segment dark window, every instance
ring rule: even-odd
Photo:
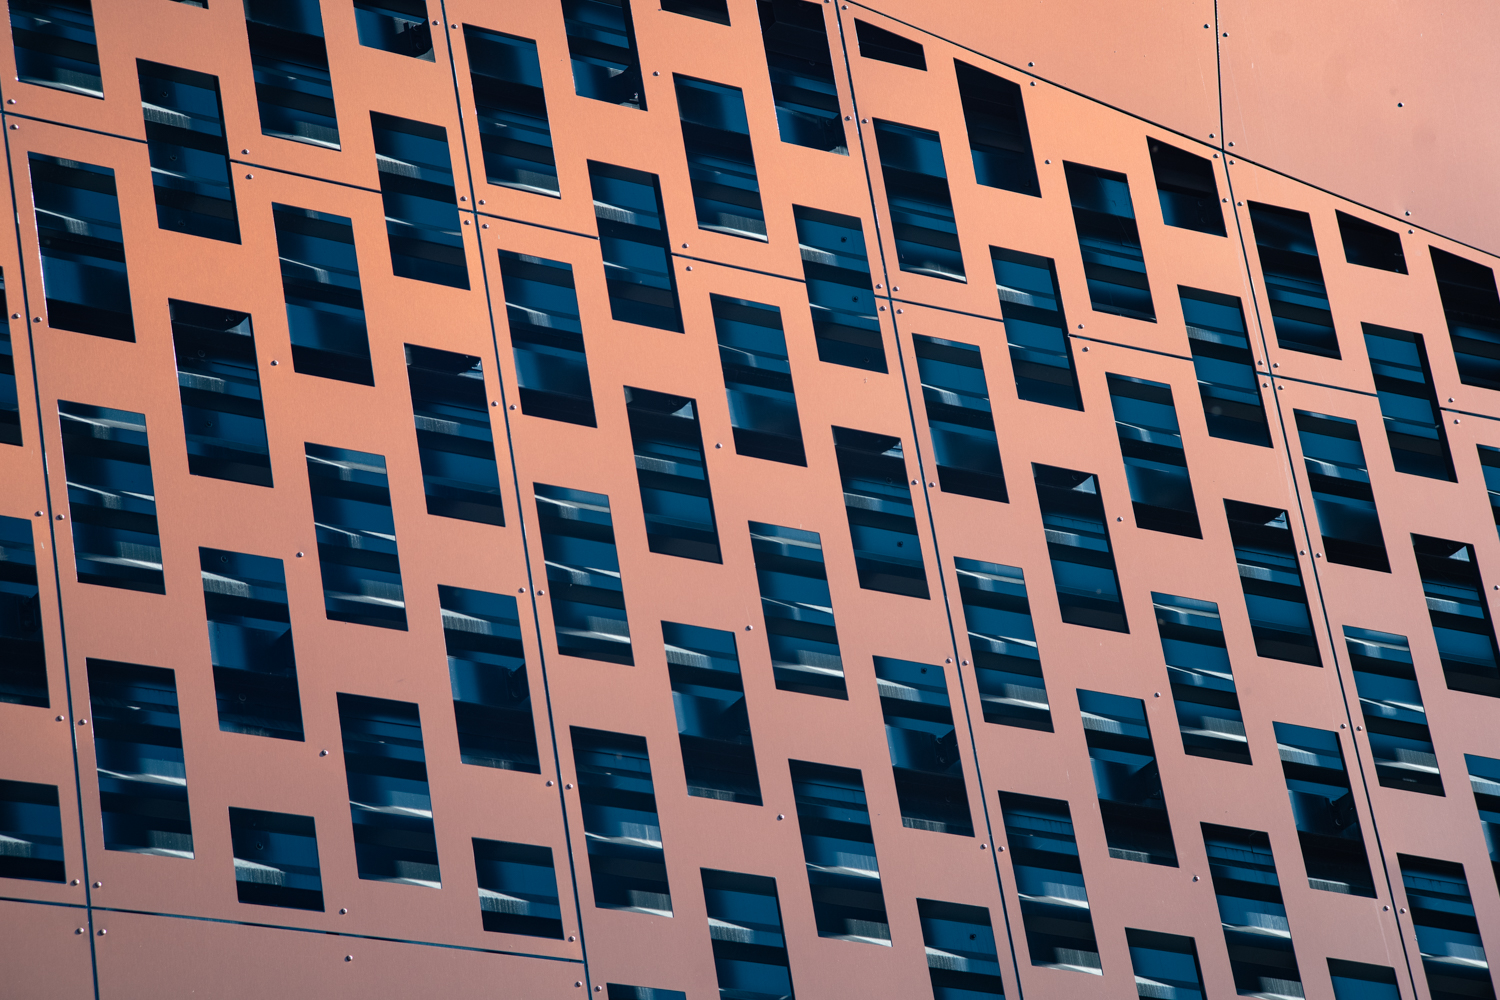
[[[296,372],[366,385],[374,385],[363,300],[351,220],[345,217],[277,204],[272,204],[294,366]]]
[[[820,536],[815,532],[750,521],[749,527],[774,678],[778,689],[840,699],[848,697]]]
[[[704,868],[701,875],[720,997],[724,1000],[791,1000],[794,994],[775,878]],[[629,1000],[685,1000],[685,994],[662,990],[628,993]],[[611,983],[609,997],[628,995],[616,992]]]
[[[48,323],[49,327],[130,342],[136,341],[114,169],[33,153],[28,153]]]
[[[362,879],[442,888],[418,704],[354,695],[340,692],[337,696],[358,874]]]
[[[757,0],[759,17],[781,141],[844,155],[848,152],[822,4],[800,0]]]
[[[304,736],[294,644],[283,564],[280,559],[200,547],[200,564],[220,731],[302,741]]]
[[[861,20],[856,19],[855,23],[860,55],[864,58],[882,61],[925,71],[927,67],[922,45],[904,37]]]
[[[816,925],[820,937],[888,946],[892,946],[868,807],[860,770],[791,759],[790,770]]]
[[[504,514],[482,365],[479,357],[407,344],[405,353],[428,514],[504,526]]]
[[[1494,998],[1495,990],[1463,864],[1398,853],[1404,889],[1430,994],[1434,1000],[1465,1000],[1469,998]]]
[[[1400,1000],[1401,995],[1394,968],[1329,958],[1328,965],[1335,1000]]]
[[[96,98],[104,98],[91,0],[9,0],[10,16],[18,81],[49,87]]]
[[[146,135],[159,228],[234,243],[241,242],[217,76],[137,59]]]
[[[309,443],[305,447],[327,619],[401,630],[407,630],[405,603],[386,464],[383,456]]]
[[[1247,334],[1240,300],[1236,297],[1178,286],[1185,323],[1208,431],[1211,437],[1269,447],[1272,443],[1258,383],[1260,378]]]
[[[137,413],[60,400],[58,404],[65,463],[76,570],[79,582],[159,594],[165,593],[160,540],[145,415]]]
[[[1235,985],[1240,995],[1304,996],[1300,974],[1269,838],[1266,833],[1203,823],[1202,828],[1212,881]]]
[[[686,994],[681,991],[608,983],[605,995],[609,1000],[686,1000]],[[754,994],[746,994],[752,1000],[758,1000]],[[783,1000],[779,996],[776,1000]]]
[[[1053,732],[1051,715],[1023,573],[1020,568],[955,557],[955,567],[976,680],[985,722]]]
[[[1102,969],[1068,801],[1000,791],[999,796],[1031,965],[1101,975]]]
[[[1202,538],[1189,472],[1170,384],[1108,373],[1107,381],[1137,527],[1198,538]]]
[[[1258,656],[1321,666],[1321,658],[1304,588],[1296,541],[1284,510],[1225,499],[1225,509],[1256,650]]]
[[[1223,211],[1219,197],[1216,178],[1211,160],[1148,137],[1148,143],[1163,220],[1166,225],[1221,236],[1226,235]]]
[[[0,854],[0,878],[43,881],[63,883],[66,879],[58,788],[52,785],[0,779],[0,842],[5,845]]]
[[[1129,631],[1114,560],[1099,483],[1096,475],[1033,463],[1033,471],[1062,619],[1068,623],[1120,632]]]
[[[1395,471],[1449,481],[1457,481],[1422,335],[1366,323],[1362,327]]]
[[[1366,853],[1356,802],[1346,767],[1338,733],[1277,722],[1274,726],[1282,765],[1310,886],[1315,889],[1374,898],[1376,891]]]
[[[661,10],[725,25],[731,25],[727,0],[661,0]]]
[[[682,333],[683,326],[658,175],[592,161],[588,163],[607,288],[613,319]]]
[[[1177,857],[1150,727],[1142,700],[1080,689],[1077,694],[1110,857],[1177,868]]]
[[[360,45],[433,62],[434,53],[425,0],[353,0],[359,41]]]
[[[1083,409],[1073,365],[1071,345],[1052,259],[991,246],[990,252],[1019,399],[1079,410]]]
[[[548,583],[553,591],[550,602],[559,654],[629,665],[634,662],[608,495],[537,483],[534,487]]]
[[[534,936],[562,940],[564,932],[552,851],[549,847],[473,838],[473,845],[482,923],[485,931]]]
[[[1152,597],[1156,620],[1185,754],[1246,764],[1252,763],[1243,719],[1217,603],[1153,592]]]
[[[1194,938],[1126,927],[1126,934],[1138,996],[1142,1000],[1158,1000],[1163,997],[1172,1000],[1203,1000],[1204,994],[1201,970]]]
[[[628,387],[624,389],[649,549],[653,552],[717,563],[722,561],[696,403],[690,398]]]
[[[1343,629],[1376,772],[1380,785],[1437,795],[1445,794],[1408,639],[1403,636],[1348,626]]]
[[[1496,882],[1500,885],[1500,759],[1465,754],[1466,765],[1479,816],[1481,829],[1487,846]]]
[[[576,95],[618,105],[647,110],[629,0],[562,0],[565,30],[567,34]]]
[[[0,444],[19,445],[23,444],[20,417],[20,411],[13,345],[8,322],[0,325]],[[0,317],[8,312],[4,283],[3,270],[0,270]]]
[[[876,119],[874,127],[900,270],[960,282],[967,282],[939,134],[933,131]]]
[[[766,228],[743,94],[739,88],[673,74],[691,185],[699,228],[738,237],[766,241]]]
[[[1002,502],[1008,501],[999,447],[980,348],[973,345],[914,334],[913,341],[940,487],[942,491]]]
[[[917,902],[934,1000],[975,1000],[982,997],[1004,997],[1004,988],[994,932],[988,908],[919,898]]]
[[[887,369],[882,332],[877,314],[862,224],[859,218],[793,205],[806,285],[820,361],[884,373]]]
[[[862,588],[926,599],[930,598],[918,530],[900,438],[834,426],[833,437],[858,577]]]
[[[572,726],[571,736],[595,907],[670,917],[673,911],[647,744],[643,737]]]
[[[464,289],[470,286],[446,131],[443,127],[371,111],[371,121],[394,275]]]
[[[461,761],[468,764],[533,773],[541,771],[521,626],[515,597],[440,585],[438,590]]]
[[[314,817],[229,807],[229,817],[237,893],[239,902],[323,912],[324,904]]]
[[[596,427],[584,339],[571,264],[500,250],[499,255],[509,329],[517,375],[522,414]]]
[[[1306,213],[1253,202],[1248,205],[1278,346],[1282,348],[1337,359],[1341,357],[1310,218]]]
[[[262,134],[337,150],[340,142],[326,43],[318,0],[246,0],[245,7],[250,53]]]
[[[943,667],[877,656],[873,661],[903,827],[965,836],[974,836],[958,741]]]
[[[191,859],[194,854],[181,726],[174,672],[168,669],[89,658],[87,670],[105,850]]]
[[[1451,689],[1500,698],[1500,664],[1493,625],[1474,547],[1466,543],[1413,534],[1412,539],[1434,634],[1447,685]]]
[[[1434,247],[1430,251],[1439,292],[1461,381],[1465,384],[1491,389],[1500,389],[1500,301],[1493,269]]]
[[[714,294],[710,295],[736,451],[739,455],[803,466],[807,466],[795,393],[779,307]]]
[[[32,525],[27,519],[0,516],[0,702],[47,708],[50,700],[35,548]]]
[[[1021,89],[1017,83],[984,71],[964,62],[955,60],[956,76],[967,129],[976,180],[979,184],[1039,197],[1040,193]]]
[[[1294,413],[1326,558],[1329,562],[1388,572],[1390,568],[1370,479],[1356,421],[1299,410]]]
[[[1336,212],[1347,263],[1386,270],[1404,274],[1408,273],[1403,251],[1400,235],[1396,232],[1340,211]]]
[[[487,183],[559,198],[560,189],[536,41],[466,25],[463,30]]]
[[[662,626],[688,795],[761,806],[762,802],[751,731],[734,632],[666,622]]]
[[[1092,308],[1097,311],[1155,323],[1155,313],[1127,175],[1065,161],[1065,170]]]
[[[250,314],[168,299],[190,474],[268,487],[273,485],[255,342]]]
[[[1500,532],[1500,449],[1479,445],[1477,449],[1493,516],[1498,532]]]

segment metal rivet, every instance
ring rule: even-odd
[[[74,877],[69,884],[75,886],[80,885],[80,880]]]
[[[722,443],[716,442],[715,447],[715,449],[722,449]]]
[[[96,881],[92,883],[93,888],[102,888],[103,884],[102,881]]]
[[[576,935],[569,935],[567,940],[570,942],[576,942]]]
[[[1363,727],[1357,724],[1355,728],[1357,732],[1361,732],[1363,731]]]
[[[1405,907],[1402,907],[1398,909],[1399,913],[1403,914],[1407,912]]]
[[[686,268],[687,271],[692,271],[693,269],[691,265],[688,265]]]
[[[1452,403],[1453,402],[1455,401],[1454,397],[1448,397],[1448,402]]]
[[[1046,159],[1045,161],[1044,159],[1044,163],[1050,165],[1050,159]]]
[[[1342,723],[1338,726],[1341,730],[1347,728],[1347,724],[1343,723]]]
[[[344,961],[347,962],[352,962],[353,958],[352,954],[350,955],[346,955]]]
[[[547,780],[545,784],[546,787],[554,787],[555,782],[551,780]]]
[[[1321,553],[1314,553],[1314,558],[1317,559],[1321,558]]]
[[[1123,517],[1121,517],[1117,516],[1117,522],[1121,522],[1123,521]]]
[[[1206,23],[1202,26],[1206,29],[1210,29],[1210,25]]]
[[[498,401],[491,401],[490,406],[493,407],[498,407]]]
[[[653,77],[659,77],[659,71],[653,71]]]
[[[1195,875],[1191,877],[1193,882],[1197,882],[1200,880],[1200,876]]]
[[[782,821],[786,818],[784,814],[778,814],[776,818],[778,821]]]
[[[66,717],[63,715],[57,715],[55,721],[62,722],[66,721]]]
[[[1229,33],[1227,31],[1222,33],[1222,37],[1229,37]]]
[[[1389,911],[1390,909],[1391,908],[1387,905],[1383,905],[1382,907],[1382,911]]]
[[[1161,693],[1159,692],[1154,692],[1153,697],[1155,698],[1159,698],[1161,697]]]
[[[988,849],[988,845],[984,843],[980,843],[979,848],[982,850],[986,850]]]
[[[471,225],[470,220],[466,219],[462,221],[464,225]]]
[[[339,915],[347,915],[349,909],[345,908],[341,908],[339,911]]]
[[[1404,108],[1404,103],[1402,102],[1398,102],[1397,105],[1398,108]]]
[[[685,242],[681,245],[683,249],[689,248],[689,243]]]
[[[1268,382],[1263,381],[1262,384],[1263,387],[1269,387],[1270,383]]]
[[[509,409],[512,410],[516,410],[517,408],[517,404],[509,404]]]
[[[99,936],[103,936],[107,934],[107,929],[102,928],[97,931]]]
[[[450,29],[456,30],[458,26],[457,26],[456,22],[455,24],[450,24]]]
[[[1080,323],[1076,325],[1078,329],[1084,329],[1085,327],[1083,323]]]
[[[953,661],[951,657],[949,658],[945,658],[944,662],[946,663],[944,664],[951,664]]]
[[[250,153],[248,152],[250,151],[246,148],[241,150],[242,154],[242,155]]]
[[[1002,853],[1006,851],[1005,845],[1001,845],[997,847],[997,850]]]
[[[1082,349],[1083,352],[1087,352],[1089,351],[1089,347],[1085,345]]]
[[[852,116],[847,115],[843,117],[845,121],[848,121],[852,120]]]
[[[78,726],[87,726],[89,721],[85,718],[78,721]]]
[[[862,118],[860,123],[868,123],[868,119],[866,118]]]
[[[1034,62],[1028,62],[1028,67],[1030,68],[1034,68]]]
[[[911,485],[918,485],[919,481],[920,480],[914,479],[911,480]]]
[[[1404,215],[1408,217],[1412,214],[1411,213],[1410,211],[1405,211]]]
[[[34,513],[34,516],[39,517],[44,517],[44,512],[39,510]]]
[[[539,589],[535,592],[540,596],[544,596],[546,592],[544,589]]]
[[[434,19],[432,22],[433,25],[437,25],[441,23],[440,22],[439,20]]]
[[[1454,423],[1456,424],[1460,423],[1460,419],[1458,418],[1454,418]]]
[[[253,179],[253,174],[248,172],[245,176],[246,179]]]
[[[7,99],[7,104],[14,105],[17,103],[15,99],[9,99],[8,101]]]
[[[270,362],[271,367],[272,366],[277,366],[279,365],[279,361],[274,359]]]
[[[74,933],[77,935],[81,935],[85,933],[85,928],[81,927],[76,928]]]
[[[1035,81],[1031,81],[1029,85],[1033,87],[1036,86],[1036,85]]]
[[[570,790],[574,787],[573,784],[569,783],[564,786],[565,790]]]
[[[489,228],[489,224],[487,223],[483,223],[482,226],[483,229],[487,229]]]
[[[960,661],[962,666],[963,665],[968,665],[969,663],[968,659],[964,659]]]
[[[519,587],[517,592],[523,594],[527,592],[527,588],[523,587]]]
[[[55,519],[59,521],[65,520],[66,515],[60,513],[55,515]]]
[[[930,488],[936,488],[937,484],[935,481],[929,481],[927,485]]]
[[[753,629],[753,625],[746,625],[745,630],[748,631],[752,631]]]
[[[34,316],[32,322],[35,323],[41,323],[43,319],[39,316]]]
[[[904,310],[900,308],[896,309],[897,314],[904,314]]]
[[[297,551],[299,552],[296,552],[296,557],[299,558],[303,558],[305,554],[301,551]]]
[[[478,202],[479,205],[484,205],[486,204],[486,200],[484,199],[479,199]]]
[[[320,750],[319,757],[325,757],[329,755],[329,751],[325,749]]]
[[[1304,555],[1306,554],[1305,550],[1300,550],[1299,548],[1299,555]]]
[[[10,127],[11,130],[18,130],[19,126],[16,124],[11,124]]]

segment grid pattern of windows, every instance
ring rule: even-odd
[[[1446,169],[1412,191],[1414,215],[1271,161],[1261,122],[1203,102],[1247,42],[1232,0],[1175,31],[1200,83],[1173,92],[1194,122],[1151,118],[1152,101],[1106,101],[1057,59],[1055,3],[1019,19],[962,4],[796,0],[10,0],[0,88],[13,225],[0,231],[0,994],[177,996],[229,981],[247,995],[792,1000],[803,997],[1479,1000],[1495,995],[1486,951],[1500,932],[1500,640],[1500,306],[1492,245],[1430,221],[1429,199],[1460,197]],[[1145,8],[1094,71],[1156,87]]]

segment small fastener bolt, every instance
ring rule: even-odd
[[[1050,159],[1043,160],[1045,164],[1050,165]]]
[[[16,124],[11,124],[10,127],[11,130],[18,130],[19,126]]]
[[[747,625],[745,628],[746,631],[752,631],[753,629],[753,625]],[[1497,587],[1497,589],[1500,589],[1500,587]]]
[[[296,552],[296,558],[303,558],[305,554],[301,551]]]
[[[44,517],[44,512],[39,510],[39,511],[34,512],[34,516],[39,517]]]
[[[1358,725],[1355,728],[1357,732],[1361,732],[1363,731],[1363,727]]]
[[[247,148],[241,150],[242,154],[247,154],[250,152],[249,151]]]
[[[80,884],[80,880],[74,877],[69,884],[73,886],[76,886]]]
[[[969,665],[969,661],[966,659],[964,659],[960,661],[961,665]]]
[[[6,104],[14,105],[17,103],[15,99],[9,99]]]
[[[85,928],[81,927],[75,929],[75,935],[81,935],[85,933]]]
[[[1398,108],[1404,108],[1404,103],[1402,102],[1398,102],[1397,105]]]
[[[565,790],[570,790],[574,787],[572,783],[568,783],[564,785]]]
[[[778,814],[776,818],[778,822],[779,821],[783,821],[785,818],[784,814]]]
[[[527,592],[526,588],[525,587],[522,587],[518,588],[518,593],[522,593],[523,594]]]
[[[1347,728],[1347,724],[1343,723],[1342,723],[1338,726],[1341,730]]]
[[[512,410],[516,410],[517,408],[517,404],[511,403],[513,404],[509,404],[509,409]]]
[[[945,664],[951,664],[953,661],[951,657],[949,658],[945,658]]]
[[[689,264],[686,268],[687,271],[692,271],[693,267]]]
[[[847,115],[845,117],[844,115],[844,120],[848,121],[852,120],[852,116]]]
[[[1321,558],[1321,553],[1314,553],[1314,558],[1317,559]]]
[[[1460,419],[1458,418],[1454,418],[1454,423],[1456,424],[1460,423]]]
[[[1412,214],[1411,213],[1408,209],[1408,211],[1405,211],[1404,215],[1408,217]]]
[[[271,366],[277,366],[279,365],[279,361],[274,359],[270,362]]]
[[[485,199],[479,199],[478,204],[483,205],[487,204]]]
[[[470,220],[466,219],[463,222],[464,225],[471,225]]]
[[[1389,911],[1390,909],[1391,908],[1387,905],[1383,905],[1382,907],[1382,911]]]
[[[653,71],[653,77],[659,77],[659,71]]]
[[[339,915],[347,915],[349,909],[345,908],[341,908],[339,911]]]
[[[1407,912],[1405,907],[1402,907],[1398,909],[1399,913],[1403,914]]]
[[[457,26],[456,22],[455,24],[450,24],[450,29],[455,30],[456,30]]]
[[[722,449],[722,443],[716,442],[715,447],[717,449]]]
[[[1195,875],[1191,877],[1193,882],[1197,882],[1200,880],[1200,876]]]
[[[56,520],[60,521],[65,519],[65,515],[60,513],[56,515]]]
[[[569,935],[567,940],[570,942],[576,942],[576,935]]]
[[[980,850],[988,850],[988,845],[982,842],[979,846]]]
[[[253,179],[253,175],[252,173],[248,173],[245,175],[246,179]]]
[[[685,242],[683,243],[682,244],[682,248],[687,249],[685,248],[689,248],[689,244]]]
[[[937,484],[931,481],[927,484],[929,488],[936,488]]]
[[[1123,517],[1121,517],[1117,516],[1117,522],[1121,522],[1123,521]]]
[[[93,888],[102,888],[103,884],[102,881],[96,881],[92,883]]]
[[[535,592],[540,596],[545,596],[545,589],[539,589]]]
[[[493,407],[498,407],[498,401],[491,401],[490,406]]]
[[[1085,346],[1082,349],[1083,352],[1087,352],[1089,351],[1089,347]]]
[[[868,119],[866,118],[862,118],[860,123],[868,123]]]
[[[1304,555],[1305,557],[1306,553],[1305,550],[1300,550],[1299,548],[1299,555]]]
[[[353,955],[346,955],[344,961],[347,962],[352,962],[353,958]]]
[[[914,479],[911,480],[911,485],[918,485],[919,481],[920,480]]]
[[[1084,329],[1085,327],[1084,323],[1080,323],[1076,325],[1078,329]]]
[[[1001,845],[997,848],[998,851],[1003,853],[1006,849],[1005,846]]]
[[[1153,697],[1155,698],[1159,698],[1161,697],[1161,693],[1159,692],[1154,692]]]
[[[107,934],[107,929],[102,928],[97,931],[99,936],[103,936]]]
[[[61,722],[65,721],[67,717],[61,715],[56,716],[56,721]]]
[[[89,721],[85,718],[78,721],[78,726],[87,726]]]
[[[35,316],[33,319],[33,323],[41,323],[43,319],[39,316]]]
[[[320,750],[319,757],[325,757],[329,755],[329,751],[325,749]]]

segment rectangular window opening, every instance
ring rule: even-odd
[[[890,947],[892,943],[866,797],[860,770],[791,759],[789,764],[816,926],[820,937]]]
[[[354,10],[359,41],[360,45],[431,62],[435,60],[425,0],[354,0]]]
[[[820,361],[883,373],[888,372],[881,326],[876,309],[869,262],[860,218],[793,205],[808,297]]]
[[[758,0],[757,6],[781,141],[846,156],[848,153],[823,5],[807,0]]]
[[[1231,970],[1238,994],[1248,996],[1300,997],[1305,995],[1270,841],[1267,833],[1203,823],[1202,830]]]
[[[0,878],[63,883],[67,880],[58,789],[55,785],[0,779],[0,842],[5,845],[0,854]]]
[[[324,912],[324,904],[314,817],[231,807],[228,811],[238,900],[243,903]]]
[[[608,495],[537,483],[533,485],[548,582],[553,591],[550,602],[559,654],[633,666],[634,660]]]
[[[1322,667],[1321,657],[1303,582],[1297,545],[1285,510],[1225,499],[1225,509],[1257,655]]]
[[[601,251],[612,317],[616,320],[680,333],[684,332],[663,202],[658,175],[588,160]]]
[[[963,283],[967,282],[939,134],[935,131],[874,119],[874,127],[900,270]]]
[[[874,666],[903,827],[972,837],[974,832],[958,741],[943,667],[876,656]]]
[[[1238,297],[1178,286],[1188,339],[1208,431],[1211,437],[1267,447],[1273,447],[1259,385],[1261,377],[1246,329],[1241,301]]]
[[[1156,321],[1142,247],[1126,174],[1065,162],[1065,170],[1092,308],[1097,311],[1150,322]]]
[[[736,454],[805,467],[807,463],[780,309],[776,306],[710,294]]]
[[[525,415],[595,427],[596,421],[588,365],[572,266],[568,263],[501,250],[499,256],[510,337],[517,374],[521,411]]]
[[[1068,801],[1000,791],[999,797],[1030,961],[1033,966],[1102,975],[1102,967]]]
[[[645,737],[576,727],[570,728],[595,906],[671,918],[673,911],[647,744]]]
[[[1363,323],[1362,327],[1374,383],[1383,417],[1393,465],[1397,472],[1456,482],[1449,445],[1422,335],[1405,331]]]
[[[246,24],[262,134],[334,150],[341,148],[326,42],[318,0],[245,0]]]
[[[1062,620],[1067,623],[1119,632],[1129,633],[1098,477],[1092,474],[1032,463],[1032,467]]]
[[[199,553],[211,660],[220,731],[299,741],[305,739],[290,613],[283,563],[280,559],[201,547]]]
[[[984,719],[988,723],[1052,732],[1053,724],[1023,572],[1020,568],[955,557],[955,567],[967,633]]]
[[[352,222],[349,218],[275,203],[272,208],[276,232],[294,369],[299,373],[373,386],[374,381]]]
[[[438,590],[461,763],[540,774],[540,760],[516,597],[441,585]]]
[[[750,521],[749,528],[774,679],[778,689],[844,700],[848,697],[820,536],[815,532]]]
[[[1486,998],[1495,996],[1493,980],[1463,865],[1459,863],[1404,854],[1397,854],[1403,885],[1430,994],[1436,1000],[1457,1000],[1468,997]]]
[[[763,242],[768,239],[743,94],[740,88],[673,74],[690,181],[699,229]]]
[[[917,334],[912,336],[940,488],[945,492],[1005,503],[1008,499],[998,440],[980,347]]]
[[[1164,997],[1173,1000],[1204,1000],[1203,980],[1194,938],[1126,927],[1126,935],[1139,1000],[1157,1000]]]
[[[1077,691],[1095,786],[1111,858],[1175,867],[1178,862],[1158,764],[1143,700],[1081,689]]]
[[[792,1000],[794,993],[776,882],[772,877],[704,868],[700,869],[720,998],[731,1000]],[[685,994],[663,990],[632,992],[629,1000],[685,1000]],[[609,996],[617,996],[612,983]]]
[[[694,399],[625,386],[624,390],[649,548],[652,552],[716,563],[722,561],[696,403]]]
[[[688,795],[760,806],[762,801],[750,723],[734,632],[663,621],[662,627]]]
[[[138,413],[58,400],[77,578],[79,582],[164,595],[165,587],[157,512],[145,415]]]
[[[930,598],[918,528],[900,438],[839,427],[833,427],[835,449],[858,576],[862,588],[924,599]]]
[[[1391,572],[1357,421],[1295,409],[1294,415],[1327,561],[1383,572]]]
[[[414,703],[339,693],[337,697],[359,879],[442,888],[419,707]]]
[[[568,41],[576,95],[626,107],[647,111],[631,10],[630,0],[562,0],[564,23]]]
[[[1441,663],[1449,689],[1500,698],[1500,654],[1474,547],[1466,543],[1413,534],[1412,541]]]
[[[1337,731],[1321,730],[1278,722],[1274,723],[1279,753],[1310,886],[1315,889],[1373,898],[1377,895],[1366,852],[1355,795],[1345,764],[1343,750]]]
[[[855,24],[860,57],[886,62],[923,71],[927,68],[922,45],[905,37],[856,18]]]
[[[1341,355],[1325,286],[1310,216],[1306,213],[1251,201],[1247,202],[1278,347],[1338,360]]]
[[[1053,259],[992,246],[990,252],[1017,391],[1019,399],[1078,410],[1083,409],[1073,362],[1072,350]]]
[[[1432,246],[1430,254],[1460,378],[1463,383],[1489,389],[1500,389],[1500,298],[1493,269]]]
[[[1402,274],[1408,273],[1400,236],[1397,232],[1337,210],[1336,215],[1347,262],[1351,264],[1380,269]]]
[[[309,443],[305,447],[327,619],[407,631],[406,609],[385,456]]]
[[[987,72],[962,61],[955,60],[956,77],[969,140],[976,181],[981,185],[998,188],[1036,197],[1041,196],[1021,89],[1017,83]]]
[[[1202,538],[1190,476],[1170,384],[1110,373],[1106,376],[1137,527],[1195,538]]]
[[[565,937],[552,850],[548,847],[476,838],[472,838],[483,929],[490,932],[516,934],[561,940]]]
[[[33,153],[28,153],[48,327],[134,343],[135,334],[120,211],[114,169]]]
[[[168,299],[190,474],[267,487],[273,485],[257,352],[249,313]]]
[[[447,135],[443,127],[371,111],[371,123],[394,275],[468,290],[470,285]]]
[[[536,41],[464,24],[463,31],[487,183],[550,197],[560,197],[560,188]]]
[[[175,674],[170,669],[88,658],[87,669],[104,845],[106,850],[189,859],[195,857]]]
[[[1444,789],[1410,647],[1406,636],[1347,626],[1342,627],[1378,780],[1382,786],[1442,796]]]
[[[99,99],[104,97],[91,0],[10,0],[9,8],[18,81]]]
[[[1212,161],[1155,139],[1147,138],[1164,224],[1222,237],[1227,235]]]
[[[1246,732],[1217,603],[1153,592],[1152,599],[1184,750],[1189,755],[1248,764],[1252,763]]]
[[[31,520],[0,515],[0,702],[46,708],[50,706],[50,697],[39,583],[36,565],[36,548]]]
[[[1004,987],[994,929],[988,908],[920,898],[917,903],[934,1000],[974,1000],[981,997],[1004,997]]]
[[[158,223],[160,229],[239,244],[240,235],[218,77],[139,59],[137,65]]]
[[[479,357],[407,344],[405,351],[427,510],[429,514],[499,526],[505,523],[483,367]]]

